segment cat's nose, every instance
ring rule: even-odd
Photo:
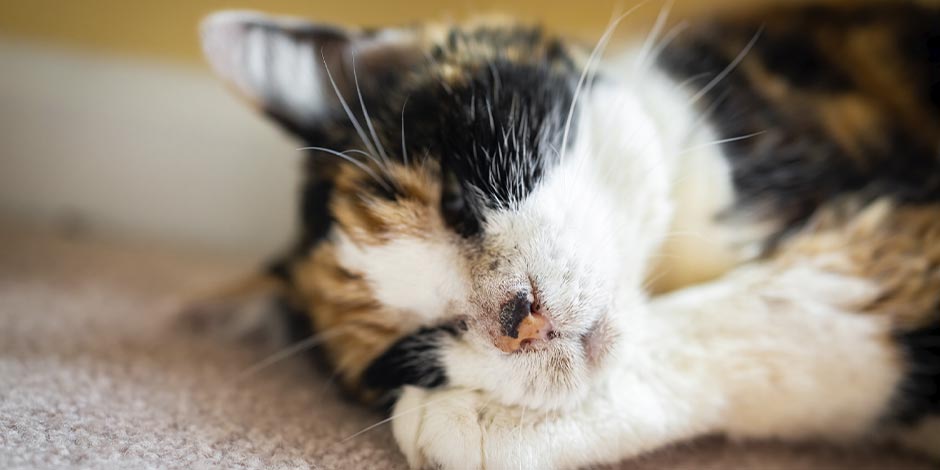
[[[523,350],[539,349],[555,336],[553,326],[550,320],[542,309],[540,302],[530,292],[520,292],[502,306],[499,317],[500,335],[496,341],[496,346],[501,350],[508,353]]]

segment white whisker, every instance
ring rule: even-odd
[[[648,0],[639,3],[612,21],[593,49],[585,65],[579,78],[565,122],[561,147],[561,152],[564,154],[567,150],[567,146],[571,125],[576,108],[578,100],[583,89],[587,76],[602,53],[617,27],[624,19],[640,7],[644,5]]]
[[[744,135],[728,138],[718,140],[693,146],[682,150],[678,153],[681,155],[698,150],[727,143],[749,139],[766,133],[768,131],[764,130]]]
[[[723,70],[690,99],[690,105],[695,103],[715,87],[718,83],[729,75],[741,62],[754,46],[764,30],[764,26],[762,25],[753,36],[738,55]]]
[[[335,150],[322,147],[312,146],[299,148],[296,150],[310,150],[322,152],[338,157],[352,164],[373,178],[387,190],[392,191],[392,189],[385,180],[381,178],[366,165],[359,161],[347,155],[343,152],[339,152]],[[365,154],[365,152],[350,150],[349,152],[359,152]]]
[[[395,419],[402,416],[418,411],[426,407],[439,402],[454,399],[450,396],[446,396],[446,397],[424,403],[420,405],[401,412],[379,421],[345,438],[339,442],[340,444],[344,443]],[[465,391],[470,393],[470,390]]]
[[[409,159],[406,145],[405,132],[405,125],[404,121],[405,109],[410,98],[410,96],[405,99],[402,107],[401,116],[401,142],[403,161],[405,166],[409,166]]]
[[[366,123],[372,137],[374,146],[378,149],[378,152],[387,168],[389,164],[389,159],[382,143],[378,138],[371,119],[364,102],[359,83],[358,78],[355,52],[352,55],[352,64],[354,83],[361,108],[363,112]]]
[[[361,140],[369,152],[369,156],[377,163],[379,163],[375,156],[376,151],[368,139],[358,120],[352,112],[346,101],[343,97],[333,77],[322,49],[321,50],[321,54],[325,70],[332,87],[342,107],[351,123],[354,127]]]
[[[237,375],[233,381],[237,383],[242,381],[252,376],[258,372],[272,365],[299,353],[312,348],[337,335],[344,327],[341,326],[322,333],[313,335],[303,340],[293,344],[280,350],[249,367]]]
[[[648,63],[652,65],[657,58],[661,55],[662,51],[672,43],[683,31],[689,27],[689,21],[682,21],[668,31],[661,40],[650,53]]]
[[[674,0],[667,0],[664,4],[654,24],[642,46],[636,60],[635,68],[638,69],[645,64],[653,48],[655,42],[666,22],[674,4]]]

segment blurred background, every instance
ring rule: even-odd
[[[406,23],[424,19],[460,19],[475,13],[501,12],[543,23],[551,30],[594,42],[615,12],[622,12],[633,5],[633,0],[529,0],[514,2],[491,0],[334,1],[310,0],[237,1],[197,0],[132,1],[120,0],[0,0],[0,217],[7,226],[40,226],[83,237],[179,245],[212,252],[256,257],[271,253],[289,240],[295,211],[294,194],[299,174],[297,145],[227,93],[202,62],[196,31],[200,18],[214,10],[226,8],[254,9],[303,16],[317,21],[369,26]],[[671,21],[741,4],[751,6],[772,0],[677,0]],[[666,0],[650,0],[628,18],[619,31],[622,37],[646,34]]]

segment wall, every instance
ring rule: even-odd
[[[0,215],[98,236],[134,238],[185,244],[218,251],[260,254],[271,252],[288,240],[292,227],[298,158],[295,144],[239,104],[208,73],[201,60],[195,32],[198,19],[211,10],[226,7],[251,8],[293,13],[326,21],[361,24],[401,23],[423,18],[462,17],[471,12],[503,11],[593,40],[615,12],[624,10],[633,2],[536,0],[517,2],[482,0],[343,1],[277,0],[247,2],[235,0],[174,0],[152,1],[100,0],[0,0]],[[633,13],[621,30],[644,35],[663,6],[665,0],[652,0]],[[745,0],[676,1],[673,19]]]
[[[200,68],[156,61],[108,56],[3,39],[0,43],[0,191],[0,214],[44,225],[55,225],[88,235],[140,239],[196,246],[222,252],[243,252],[258,256],[286,242],[292,222],[298,159],[296,145],[231,97],[215,80]]]

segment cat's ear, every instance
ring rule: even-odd
[[[214,71],[234,87],[238,93],[279,121],[290,130],[301,135],[306,131],[321,127],[329,120],[345,117],[337,92],[355,109],[358,99],[355,78],[367,100],[381,94],[382,84],[399,79],[423,59],[415,32],[407,29],[386,29],[367,32],[308,22],[300,19],[268,16],[260,13],[245,11],[225,11],[210,15],[201,24],[201,36],[204,52]]]

